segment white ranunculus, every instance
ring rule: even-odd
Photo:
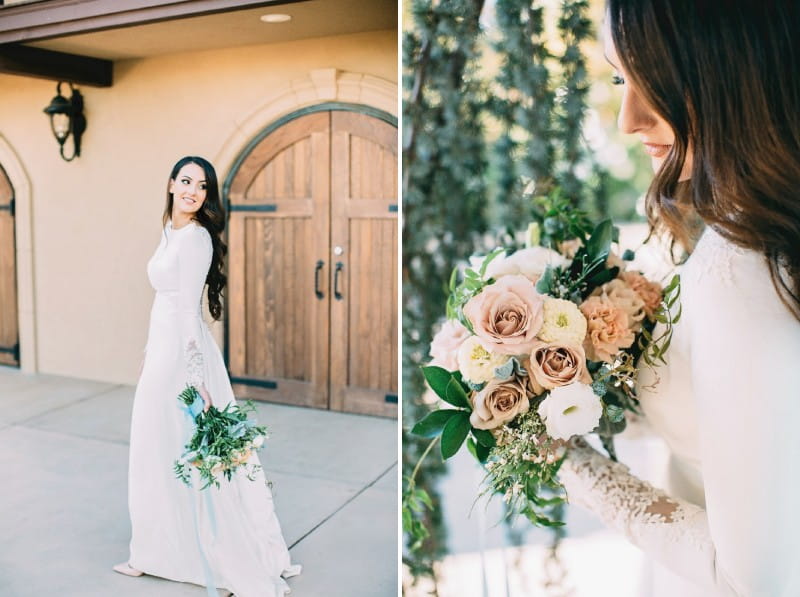
[[[537,281],[544,272],[547,266],[567,266],[570,262],[554,250],[538,246],[519,250],[507,257],[505,253],[499,255],[490,262],[487,268],[485,277],[492,277],[496,279],[506,275],[523,275],[532,281]]]
[[[484,383],[493,379],[495,369],[502,366],[510,359],[510,355],[500,354],[488,351],[483,346],[477,336],[470,336],[459,347],[457,355],[458,367],[464,379],[476,384]]]
[[[602,402],[589,385],[577,382],[569,385],[558,387],[551,390],[549,395],[539,406],[537,411],[544,421],[548,435],[556,439],[568,440],[573,436],[590,432],[597,426],[602,414]]]

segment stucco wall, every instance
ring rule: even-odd
[[[296,42],[182,54],[115,63],[114,86],[107,89],[82,87],[88,122],[81,157],[70,163],[62,161],[42,110],[55,94],[55,82],[0,74],[0,137],[12,148],[30,181],[36,364],[41,372],[122,383],[134,383],[145,342],[152,293],[144,268],[158,242],[167,176],[173,163],[184,154],[196,154],[226,162],[218,167],[219,180],[224,180],[231,155],[252,136],[254,115],[265,114],[265,104],[290,82],[321,68],[360,73],[397,85],[397,32],[384,31]],[[23,312],[30,304],[19,305]]]

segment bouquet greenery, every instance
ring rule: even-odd
[[[204,402],[195,386],[188,386],[185,390],[179,394],[178,399],[187,415],[192,418],[196,426],[193,434],[180,458],[175,461],[174,466],[175,476],[191,487],[191,467],[197,468],[204,490],[214,484],[218,489],[220,485],[218,476],[220,472],[229,481],[237,470],[241,467],[247,472],[248,479],[255,480],[254,474],[262,467],[248,462],[252,453],[261,447],[267,436],[266,427],[257,425],[254,419],[248,418],[248,414],[255,411],[254,405],[249,400],[243,407],[233,404],[228,404],[222,409],[211,406],[207,412],[203,412]]]

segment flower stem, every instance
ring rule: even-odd
[[[422,455],[419,459],[409,478],[409,483],[412,487],[415,482],[415,478],[419,470],[422,463],[438,440],[441,439],[439,435],[432,440],[426,448]]]

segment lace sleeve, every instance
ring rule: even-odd
[[[714,576],[714,548],[709,531],[706,513],[702,508],[682,500],[671,498],[662,491],[632,475],[624,464],[612,461],[595,450],[579,438],[573,438],[567,458],[560,470],[559,476],[567,491],[569,503],[579,505],[593,512],[608,526],[624,534],[633,543],[648,553],[652,558],[698,584],[708,586],[718,585]],[[737,595],[731,592],[722,595]]]
[[[774,288],[764,258],[752,252],[737,250],[712,231],[706,233],[682,273],[683,330],[688,334],[691,370],[679,374],[690,375],[696,410],[706,509],[676,499],[631,475],[625,466],[611,461],[581,442],[571,449],[560,474],[571,502],[583,504],[666,567],[692,581],[713,596],[762,597],[800,595],[800,571],[796,561],[800,555],[800,468],[800,442],[796,440],[800,409],[800,379],[797,362],[800,352],[800,325],[781,302]]]
[[[211,241],[205,228],[198,228],[188,232],[179,249],[179,288],[178,305],[180,322],[181,338],[186,368],[186,383],[199,388],[204,384],[204,360],[201,348],[202,328],[201,305],[202,295],[211,261],[212,253]]]

